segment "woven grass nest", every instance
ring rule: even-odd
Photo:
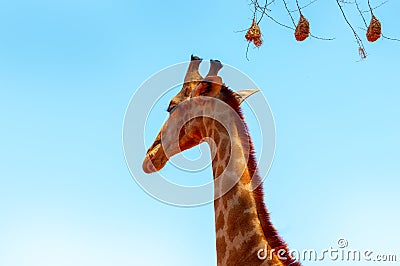
[[[257,47],[261,46],[263,41],[262,42],[261,35],[261,31],[257,23],[253,20],[253,22],[251,26],[246,33],[245,37],[247,41],[252,42],[253,42],[256,47]]]
[[[368,27],[366,35],[368,41],[370,42],[374,42],[381,37],[381,24],[379,20],[373,15],[372,16],[369,27]]]
[[[310,32],[310,28],[308,20],[301,14],[300,13],[300,18],[297,26],[296,27],[295,33],[295,37],[297,41],[304,41],[309,36]]]

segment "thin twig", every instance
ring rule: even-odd
[[[239,33],[244,32],[249,30],[247,29],[243,29],[245,30],[232,31],[235,33]]]
[[[394,41],[399,41],[400,43],[400,39],[388,37],[382,34],[380,35],[385,39],[391,40]]]
[[[288,26],[278,21],[274,18],[268,14],[266,14],[267,17],[277,24],[283,27],[290,29],[294,31],[295,29],[295,28]]]
[[[382,6],[388,2],[389,1],[385,1],[383,2],[377,6],[373,8],[371,9],[374,10]],[[367,13],[371,11],[369,10],[364,10],[366,11],[362,11],[362,13]]]
[[[301,9],[299,5],[298,0],[296,0],[296,4],[298,9],[298,11],[300,14],[301,16],[302,12],[301,14]],[[289,10],[289,12],[290,12],[290,11]]]
[[[335,40],[335,38],[329,38],[319,37],[314,35],[310,33],[310,35],[311,37],[316,39],[328,41]]]
[[[339,0],[336,0],[337,3],[346,22],[350,28],[352,30],[356,40],[359,47],[359,52],[362,59],[364,59],[366,56],[366,52],[361,39],[351,24],[348,20],[346,16],[342,6],[340,5]]]
[[[294,26],[296,27],[296,24],[294,19],[292,15],[291,14],[290,10],[288,8],[287,4],[285,0],[282,0],[284,4],[285,8],[287,11],[287,12],[289,15],[292,21]]]
[[[370,10],[371,16],[373,16],[373,13],[372,8],[370,4],[370,0],[367,1],[368,5],[368,6]]]
[[[360,15],[361,16],[366,27],[368,27],[367,23],[363,15],[363,13],[358,4],[357,0],[355,0],[356,7]]]
[[[248,57],[248,52],[250,44],[250,43],[249,41],[246,49],[246,57],[247,61],[250,61]]]
[[[312,1],[305,5],[301,7],[300,6],[300,10],[301,10],[311,5],[317,1],[319,0],[312,0]],[[296,12],[299,10],[297,9],[293,10],[290,10],[291,13]]]
[[[268,0],[266,0],[265,3],[265,4],[262,10],[260,11],[262,11],[261,14],[260,18],[257,23],[258,25],[260,23],[263,17],[266,12],[266,11],[268,4]]]

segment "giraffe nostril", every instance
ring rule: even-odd
[[[157,171],[150,157],[150,156],[147,155],[144,160],[142,166],[143,171],[148,174],[152,173]]]

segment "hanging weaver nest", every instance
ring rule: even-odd
[[[295,37],[297,41],[303,41],[309,36],[310,32],[310,28],[308,20],[301,14],[300,13],[300,18],[297,26],[296,27],[295,33]]]
[[[253,42],[256,47],[257,47],[261,46],[263,41],[262,42],[261,35],[261,31],[257,23],[256,23],[254,19],[253,22],[251,26],[246,33],[245,37],[247,41],[252,42]]]
[[[374,42],[381,37],[381,24],[379,20],[373,15],[372,16],[369,27],[368,27],[366,35],[368,41],[370,42]]]

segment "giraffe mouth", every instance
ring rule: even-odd
[[[148,151],[142,165],[143,171],[148,174],[161,170],[165,165],[168,160],[165,154],[161,145],[161,143],[159,143],[151,147]]]

